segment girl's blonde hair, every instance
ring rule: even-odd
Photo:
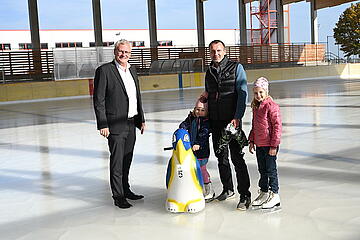
[[[257,109],[259,107],[260,103],[260,102],[255,99],[255,97],[254,97],[251,103],[251,108],[253,109]]]
[[[254,98],[256,97],[254,97],[251,103],[251,107],[252,109],[256,109],[259,108],[260,104],[261,103]],[[273,100],[273,98],[269,95],[267,95],[266,99],[269,98]]]

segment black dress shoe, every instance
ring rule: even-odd
[[[125,198],[132,200],[138,200],[144,198],[144,197],[143,195],[139,195],[135,194],[132,192],[128,193],[126,193],[125,196]]]
[[[125,199],[115,199],[114,201],[114,205],[120,208],[124,209],[132,207],[132,205]]]

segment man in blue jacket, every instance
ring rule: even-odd
[[[240,200],[237,206],[238,210],[246,210],[249,206],[251,201],[250,182],[247,166],[243,157],[242,148],[237,141],[233,140],[229,142],[228,147],[222,151],[217,151],[219,147],[219,141],[226,126],[231,123],[236,127],[242,127],[241,120],[245,113],[247,97],[247,83],[245,71],[240,63],[232,61],[226,56],[225,44],[219,40],[214,40],[209,44],[210,56],[212,61],[206,73],[205,80],[205,89],[208,94],[208,103],[210,124],[212,131],[212,138],[214,151],[218,161],[218,166],[220,177],[223,187],[223,191],[216,199],[220,201],[235,197],[229,158],[229,148],[230,150],[231,160],[235,168],[237,183],[237,189],[240,195]]]

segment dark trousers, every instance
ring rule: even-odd
[[[135,129],[134,120],[127,120],[127,124],[122,133],[118,134],[110,134],[108,138],[108,144],[110,152],[110,182],[112,193],[114,199],[123,198],[125,194],[130,192],[129,177],[129,171],[133,156],[133,151],[136,138],[136,134]]]
[[[235,168],[236,177],[237,183],[237,189],[240,195],[245,195],[250,197],[251,195],[249,190],[250,186],[250,180],[248,171],[247,166],[244,159],[244,154],[241,147],[235,140],[231,140],[228,146],[230,146],[220,153],[215,153],[215,154],[218,160],[218,166],[220,178],[223,186],[223,190],[229,190],[234,191],[231,169],[229,161],[229,150],[230,148],[230,152],[231,160]],[[219,145],[219,141],[222,135],[222,131],[226,126],[230,122],[224,121],[211,121],[212,135],[213,146],[214,152],[218,149]]]
[[[260,188],[262,192],[268,192],[269,188],[273,193],[278,193],[279,188],[278,181],[277,167],[276,160],[277,158],[275,154],[275,156],[271,156],[269,155],[269,151],[270,147],[257,147],[256,150],[256,154],[258,166],[258,170],[260,174],[259,185]]]

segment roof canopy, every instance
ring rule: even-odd
[[[315,0],[315,8],[316,10],[324,8],[331,7],[343,4],[348,2],[352,2],[356,0]],[[284,0],[282,1],[284,5],[287,4],[303,1],[304,0]],[[245,3],[249,3],[251,1],[249,0],[244,0]],[[310,2],[310,0],[305,0],[308,2]]]

